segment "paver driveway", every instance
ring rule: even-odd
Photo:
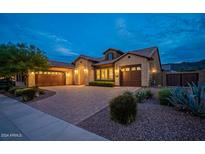
[[[29,103],[29,105],[42,111],[48,113],[64,120],[71,123],[76,124],[77,124],[87,118],[106,107],[108,104],[109,100],[126,90],[133,91],[134,91],[140,88],[134,87],[116,87],[112,88],[108,87],[99,87],[79,86],[57,86],[53,87],[44,87],[44,88],[49,90],[56,91],[56,95],[50,97],[36,102]]]

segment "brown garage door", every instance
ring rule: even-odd
[[[65,74],[62,72],[44,72],[40,74],[36,74],[35,77],[35,81],[37,86],[54,86],[61,85],[65,85]]]
[[[120,72],[120,85],[123,86],[136,86],[140,87],[141,85],[141,65],[132,65],[128,66],[125,66],[121,67]]]

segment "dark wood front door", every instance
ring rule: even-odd
[[[140,87],[141,85],[141,65],[128,65],[130,66],[125,66],[121,67],[120,72],[120,85],[123,86],[133,86]]]
[[[35,77],[35,81],[37,86],[54,86],[61,85],[65,85],[65,74],[61,72],[44,72],[41,74],[36,74]]]

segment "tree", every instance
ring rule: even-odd
[[[48,60],[44,53],[38,48],[33,45],[28,45],[21,43],[15,45],[10,43],[6,44],[4,44],[0,45],[0,77],[9,78],[10,78],[18,73],[24,74],[23,75],[27,78],[28,70],[35,71],[43,71],[48,69],[49,65]]]

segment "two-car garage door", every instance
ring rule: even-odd
[[[123,86],[136,86],[140,87],[141,85],[141,65],[128,65],[130,66],[125,66],[121,67],[120,72],[120,85]]]
[[[35,74],[35,82],[37,86],[50,86],[65,85],[65,73],[61,72],[53,72],[49,71],[51,72],[43,72]]]

